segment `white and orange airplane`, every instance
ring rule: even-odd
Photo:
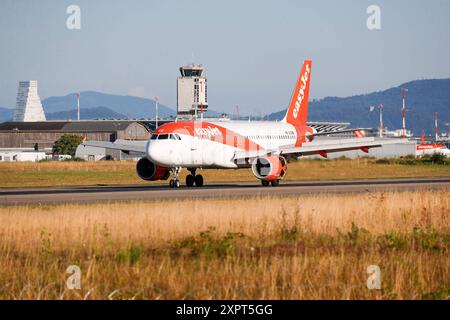
[[[421,143],[416,146],[416,156],[431,155],[435,153],[437,153],[450,157],[450,151],[445,145],[436,143],[426,143],[425,140],[425,132],[423,132],[420,139]]]
[[[182,168],[187,168],[190,172],[186,178],[186,186],[202,186],[204,182],[201,174],[197,174],[197,169],[231,169],[250,168],[256,178],[260,180],[263,186],[277,186],[287,173],[287,160],[307,155],[319,155],[326,157],[328,153],[352,150],[361,150],[368,153],[369,148],[380,147],[384,142],[365,137],[361,128],[319,133],[313,128],[307,125],[308,103],[312,63],[309,59],[303,65],[286,114],[281,122],[261,121],[239,121],[223,120],[205,121],[198,119],[191,121],[177,121],[165,124],[156,129],[147,143],[119,140],[115,142],[85,141],[83,145],[121,150],[127,152],[140,152],[146,155],[137,162],[136,169],[138,177],[149,181],[170,179],[170,187],[180,187],[179,174]],[[312,142],[315,136],[335,134],[345,132],[354,132],[356,138]]]

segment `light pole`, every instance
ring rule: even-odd
[[[158,105],[159,97],[157,96],[154,97],[155,103],[155,129],[159,128],[158,127]]]
[[[77,94],[76,92],[77,100],[77,120],[80,121],[80,92],[78,92]]]
[[[379,114],[379,137],[382,138],[383,136],[383,114],[382,116],[383,105],[381,104],[377,106],[370,106],[369,108],[369,112],[372,112],[376,109],[374,108],[378,108],[380,113]]]
[[[435,112],[435,141],[438,141],[439,138],[438,133],[438,114],[439,113]]]
[[[378,107],[380,111],[379,118],[380,116],[379,121],[379,137],[382,138],[383,136],[383,113],[382,115],[383,110],[383,106],[381,103]]]
[[[401,88],[402,100],[402,138],[406,138],[406,120],[405,122],[406,114],[406,104],[405,102],[406,98],[406,94],[408,91],[409,90],[405,88]]]

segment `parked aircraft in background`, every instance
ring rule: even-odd
[[[425,140],[425,133],[423,133],[421,137],[421,143],[416,146],[416,156],[429,155],[431,155],[435,153],[439,153],[444,155],[448,157],[449,155],[450,157],[450,151],[446,146],[442,144],[432,143],[426,143]]]

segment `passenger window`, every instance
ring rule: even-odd
[[[152,134],[151,138],[149,139],[152,140],[156,140],[158,136],[158,134]]]
[[[160,134],[158,138],[158,140],[164,140],[168,139],[168,134]]]

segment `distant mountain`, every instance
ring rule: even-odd
[[[369,113],[369,106],[383,104],[383,118],[384,126],[390,129],[401,128],[401,110],[402,102],[400,88],[406,88],[409,90],[406,98],[406,105],[407,109],[406,120],[407,129],[413,130],[414,134],[419,135],[424,129],[428,133],[434,133],[434,113],[438,111],[439,119],[438,125],[442,130],[450,120],[450,79],[435,79],[431,80],[418,80],[405,83],[399,86],[382,91],[348,97],[327,97],[323,99],[310,101],[308,118],[312,121],[349,121],[352,126],[369,127],[378,127],[379,123],[379,114],[377,109]],[[284,117],[286,110],[283,110],[266,116],[266,119],[273,120],[279,120]]]
[[[123,96],[90,91],[85,91],[80,93],[80,115],[81,119],[111,119],[140,118],[155,118],[155,100],[131,96]],[[69,94],[64,96],[56,96],[45,98],[42,102],[47,120],[58,120],[77,119],[76,107],[77,103],[75,94]],[[159,102],[158,107],[158,113],[160,118],[165,118],[176,114],[176,111]],[[0,107],[0,122],[9,121],[13,118],[13,109]],[[214,117],[222,115],[214,110],[209,110],[205,113],[205,117]]]
[[[371,127],[378,127],[378,110],[369,113],[369,106],[384,104],[383,114],[384,126],[392,129],[401,128],[401,99],[400,88],[408,88],[406,103],[407,107],[407,128],[411,130],[418,136],[424,129],[429,133],[434,133],[434,112],[438,112],[440,131],[450,122],[450,79],[435,79],[433,80],[419,80],[408,82],[396,87],[381,91],[347,97],[327,97],[323,99],[310,101],[309,108],[309,121],[349,121],[352,126]],[[91,91],[81,92],[80,102],[81,110],[80,114],[82,119],[110,118],[149,118],[155,116],[155,101],[145,98],[107,94]],[[64,96],[46,98],[42,101],[47,119],[54,120],[76,119],[76,94],[71,94]],[[0,122],[11,120],[13,115],[13,109],[0,107]],[[175,110],[159,103],[159,117],[166,117],[177,114]],[[285,113],[285,109],[278,112],[270,114],[264,119],[273,120],[281,120]],[[211,117],[218,116],[221,114],[213,110],[209,110],[205,115]]]
[[[224,114],[210,109],[204,112],[204,117],[220,117]]]
[[[3,122],[12,120],[13,116],[13,109],[0,107],[0,122]]]
[[[127,117],[122,114],[116,112],[106,107],[95,107],[93,108],[86,108],[80,109],[80,119],[84,120],[97,119],[123,119]],[[46,114],[46,120],[67,120],[71,119],[72,120],[77,119],[77,109],[72,110],[55,112]]]
[[[80,110],[80,118],[84,120],[95,119],[123,119],[127,117],[122,114],[116,112],[106,107],[100,107],[88,108],[84,108]],[[77,112],[76,108],[71,110],[46,113],[46,120],[65,120],[72,119],[72,120],[77,118]],[[10,108],[4,108],[0,107],[0,122],[12,121],[13,115],[14,110]]]
[[[155,101],[153,100],[139,97],[108,94],[92,91],[84,91],[80,93],[80,110],[95,108],[100,107],[105,107],[118,114],[123,115],[122,117],[137,118],[149,118],[155,116]],[[58,96],[46,98],[42,102],[46,115],[64,111],[71,111],[76,108],[77,102],[76,95],[74,93],[64,96]],[[158,111],[159,117],[167,117],[171,115],[175,115],[176,111],[160,103],[158,105]],[[106,116],[99,116],[102,118]]]

